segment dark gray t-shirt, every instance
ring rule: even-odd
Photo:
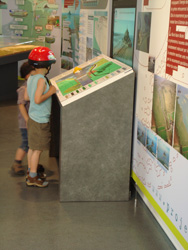
[[[29,107],[30,102],[29,101],[25,101],[24,98],[25,89],[27,86],[27,81],[25,81],[23,85],[19,88],[17,90],[18,97],[17,104],[20,105],[18,104],[23,104],[25,107],[28,113]],[[18,124],[19,128],[27,128],[26,126],[26,122],[19,109],[18,114]]]

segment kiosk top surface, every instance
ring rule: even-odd
[[[118,61],[104,55],[99,55],[101,56],[96,57],[89,61],[55,77],[51,79],[52,84],[57,88],[57,95],[62,105],[64,106],[82,97],[107,85],[120,78],[132,70],[132,68]]]

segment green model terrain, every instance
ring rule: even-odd
[[[121,68],[122,67],[112,62],[105,59],[101,59],[90,67],[84,75],[78,79],[77,80],[76,75],[71,75],[70,78],[68,78],[57,83],[57,85],[63,96],[72,92],[84,86],[87,82],[87,80],[95,82],[97,80],[117,70]]]

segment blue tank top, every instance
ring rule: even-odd
[[[30,76],[27,82],[27,91],[30,99],[29,116],[31,119],[39,123],[45,123],[49,122],[51,111],[51,106],[52,98],[50,97],[43,102],[39,104],[36,104],[34,100],[35,98],[35,93],[37,88],[37,84],[39,79],[42,78],[45,80],[46,85],[46,89],[44,93],[44,94],[49,90],[49,86],[44,76],[40,74],[38,74],[36,75]]]

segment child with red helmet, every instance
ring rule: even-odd
[[[50,124],[49,124],[51,112],[51,96],[56,92],[56,88],[51,85],[49,86],[46,76],[49,72],[52,64],[56,62],[56,59],[53,52],[49,48],[45,47],[38,47],[33,49],[29,55],[28,60],[29,64],[35,68],[35,74],[30,76],[27,83],[27,88],[25,92],[25,99],[30,100],[29,115],[28,124],[27,122],[28,130],[28,142],[29,146],[28,157],[28,170],[29,172],[25,183],[29,186],[45,187],[48,186],[48,182],[44,179],[40,178],[37,174],[37,168],[39,161],[40,156],[43,150],[49,149],[50,135]]]

